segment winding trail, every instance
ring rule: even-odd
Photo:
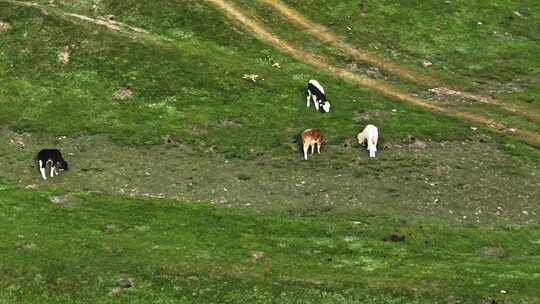
[[[316,39],[321,40],[347,53],[357,59],[382,68],[393,74],[403,77],[412,81],[430,86],[433,88],[449,88],[468,99],[483,103],[497,106],[512,112],[518,112],[523,115],[534,119],[540,121],[540,113],[532,112],[528,108],[517,105],[511,105],[502,101],[481,95],[464,92],[456,88],[450,87],[426,75],[423,75],[407,69],[392,62],[383,59],[369,52],[363,50],[347,42],[333,34],[329,29],[308,19],[304,16],[284,3],[280,0],[258,0],[270,6],[278,12],[284,17],[302,28],[312,35]]]
[[[43,15],[55,14],[61,17],[65,20],[73,22],[72,18],[80,20],[97,25],[103,26],[109,29],[109,30],[126,33],[136,33],[141,34],[150,35],[150,33],[144,29],[119,22],[113,20],[109,20],[104,18],[95,18],[78,14],[66,12],[61,11],[53,7],[49,7],[33,2],[29,2],[13,0],[0,0],[0,2],[7,3],[20,6],[33,7],[39,9]]]
[[[362,75],[357,74],[347,69],[336,66],[329,63],[322,58],[306,52],[294,47],[271,32],[253,18],[249,17],[237,6],[225,0],[206,0],[228,16],[242,24],[259,38],[289,54],[298,60],[312,65],[327,71],[341,78],[363,86],[371,88],[385,95],[396,98],[413,105],[475,123],[484,125],[493,129],[500,133],[517,135],[528,142],[536,146],[540,146],[540,134],[532,131],[509,127],[501,124],[491,119],[475,114],[454,109],[442,107],[426,100],[412,96],[384,82],[372,79]]]

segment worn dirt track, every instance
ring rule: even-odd
[[[149,32],[141,28],[133,26],[123,23],[111,20],[96,18],[91,17],[73,13],[59,11],[58,9],[54,9],[34,2],[28,2],[13,0],[0,0],[2,2],[20,6],[33,7],[39,9],[43,15],[48,15],[54,13],[59,16],[68,21],[72,21],[76,19],[97,25],[105,27],[110,30],[119,32],[135,34],[134,33],[149,35]]]
[[[350,44],[335,35],[327,28],[308,19],[298,12],[279,0],[258,0],[270,6],[278,12],[284,17],[302,28],[316,39],[321,40],[349,54],[358,60],[369,63],[384,69],[391,73],[419,83],[433,87],[442,88],[447,88],[448,86],[428,76],[417,73],[375,55]],[[452,87],[451,89],[458,92],[462,96],[468,99],[483,103],[497,106],[510,111],[519,113],[540,121],[540,113],[527,111],[527,108],[516,105],[510,105],[504,102],[481,95],[464,92],[457,88]]]
[[[288,53],[298,60],[305,62],[323,69],[339,77],[353,82],[360,85],[374,89],[388,96],[394,97],[411,104],[425,108],[429,110],[442,113],[454,117],[490,127],[500,133],[517,135],[526,141],[536,146],[540,146],[540,134],[531,131],[508,127],[498,123],[489,118],[475,114],[457,110],[442,107],[432,102],[415,97],[403,92],[384,82],[372,79],[352,72],[347,69],[335,66],[321,58],[296,48],[274,34],[254,19],[249,17],[237,6],[224,0],[206,0],[231,18],[241,23],[259,38]]]

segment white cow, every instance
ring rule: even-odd
[[[373,125],[370,124],[366,126],[362,132],[358,133],[357,137],[358,141],[359,144],[362,145],[364,141],[367,141],[367,149],[369,152],[369,157],[375,157],[375,154],[377,150],[378,134],[378,128]]]

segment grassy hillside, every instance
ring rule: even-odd
[[[498,1],[494,2],[480,1],[473,3],[466,1],[399,1],[305,0],[301,1],[283,0],[288,4],[315,21],[325,25],[348,41],[364,49],[402,63],[413,69],[469,90],[482,92],[512,102],[528,104],[538,110],[540,97],[540,71],[537,64],[536,55],[540,50],[540,4],[536,1]],[[422,68],[423,60],[429,60],[434,64],[428,68]]]
[[[421,303],[540,303],[536,287],[539,283],[540,150],[513,135],[505,136],[488,128],[421,109],[319,70],[255,38],[253,34],[205,1],[74,0],[38,1],[41,7],[0,0],[0,21],[10,25],[0,30],[0,154],[4,162],[0,178],[0,293],[1,303]],[[405,4],[366,2],[362,18],[347,18],[357,1],[285,1],[292,6],[356,44],[367,44],[382,56],[469,90],[485,92],[500,82],[510,89],[494,95],[536,111],[537,81],[534,61],[537,15],[523,11],[508,25],[498,23],[507,10],[518,11],[514,4],[498,1],[483,24],[510,33],[503,38],[464,30],[486,5],[452,2],[469,21],[458,27],[430,1],[404,11]],[[242,9],[294,45],[327,59],[332,65],[345,66],[354,63],[339,51],[315,41],[261,2],[234,0]],[[463,110],[536,132],[540,127],[533,119],[490,106],[450,101],[443,106]],[[32,158],[42,148],[59,147],[70,164],[70,171],[43,182]],[[296,135],[308,127],[320,127],[329,142],[307,162],[301,159]],[[304,106],[306,81],[316,78],[326,87],[333,111],[324,115]],[[355,143],[355,135],[369,122],[379,126],[382,144],[375,159],[369,159],[364,149]],[[114,16],[114,20],[145,29],[146,34],[123,28],[119,32],[65,13],[76,13],[91,17]],[[386,77],[391,84],[414,93],[428,88],[380,70],[376,77]],[[449,25],[436,33],[445,37],[425,39],[430,23]],[[314,15],[308,8],[318,5],[334,7]],[[417,65],[425,57],[435,64],[427,70]],[[241,79],[244,74],[260,75],[256,83]],[[344,26],[362,30],[362,35],[349,35]],[[449,41],[454,34],[460,54]],[[421,7],[438,13],[421,14]],[[483,54],[470,51],[477,46]]]
[[[360,59],[349,51],[338,42],[329,43],[320,32],[308,33],[312,29],[318,31],[316,23],[303,27],[294,22],[294,18],[280,13],[278,9],[269,3],[282,3],[277,0],[252,1],[240,0],[233,0],[243,11],[255,20],[293,45],[315,54],[334,65],[374,80],[390,84],[395,87],[414,96],[420,96],[439,106],[453,110],[464,111],[486,117],[497,123],[538,133],[540,129],[538,122],[540,117],[538,104],[534,102],[535,95],[538,90],[534,88],[537,82],[533,77],[523,86],[528,88],[526,93],[522,88],[507,88],[514,93],[521,92],[526,99],[521,101],[498,94],[497,90],[508,86],[493,81],[495,76],[486,77],[478,73],[471,75],[458,76],[448,69],[439,70],[438,74],[432,72],[433,66],[424,69],[421,64],[426,58],[416,57],[413,65],[408,61],[399,60],[384,55],[384,50],[377,47],[373,50],[367,46],[372,44],[361,44],[352,37],[365,37],[360,33],[356,33],[347,29],[352,27],[345,25],[346,35],[339,31],[333,32],[334,26],[329,26],[328,33],[336,38],[343,37],[344,41],[349,41],[349,48],[361,47],[360,53],[366,53],[377,62],[395,62],[392,68],[388,68],[380,64],[376,64],[371,60],[364,60]],[[504,99],[496,101],[499,105],[486,105],[476,100],[452,96],[442,96],[429,91],[432,87],[449,86],[461,91],[468,90],[492,97]],[[535,57],[528,50],[537,46],[532,40],[526,45],[518,46],[511,43],[518,52],[526,54],[520,57],[529,64],[520,63],[524,70],[520,73],[535,76],[534,63]],[[364,24],[361,28],[383,32],[385,28],[374,24]],[[493,60],[502,61],[511,55],[502,52],[493,54]],[[504,73],[510,67],[497,65],[498,72],[507,75],[517,75],[512,72]],[[315,4],[307,4],[299,11],[312,10],[308,16],[313,15]],[[471,84],[490,82],[491,87],[477,85],[476,89],[471,88]],[[397,53],[402,50],[401,46],[387,46]],[[313,21],[326,23],[320,20],[322,16],[316,16]],[[402,73],[393,73],[392,69],[401,69]],[[326,13],[335,11],[331,9],[321,9]],[[412,47],[418,47],[418,43],[410,42]],[[349,20],[344,16],[340,16],[340,21]],[[471,44],[477,41],[468,37]],[[418,40],[422,37],[420,33],[416,33]],[[412,75],[413,81],[404,75]],[[485,65],[491,67],[490,63],[486,61]],[[466,83],[457,83],[462,80]],[[530,26],[535,26],[533,21]],[[446,56],[449,61],[451,56]],[[410,28],[414,31],[415,27]]]
[[[53,16],[43,16],[39,10],[2,3],[3,18],[13,23],[13,29],[1,36],[3,58],[1,67],[5,84],[0,90],[0,95],[6,109],[0,115],[1,124],[20,130],[41,131],[58,135],[89,134],[108,134],[115,142],[143,144],[160,144],[167,133],[183,143],[206,146],[219,145],[223,151],[232,150],[243,156],[251,149],[272,150],[283,153],[287,143],[303,129],[314,126],[327,130],[330,141],[335,143],[354,136],[362,126],[352,120],[354,111],[374,109],[385,111],[397,109],[405,114],[373,121],[385,127],[385,137],[399,139],[412,132],[421,137],[438,139],[467,138],[471,132],[466,126],[453,120],[412,108],[369,91],[345,83],[285,57],[269,47],[255,41],[246,34],[239,34],[228,28],[219,13],[198,5],[181,2],[168,10],[178,20],[187,16],[209,20],[204,32],[186,22],[183,26],[170,21],[184,37],[167,39],[167,30],[157,28],[159,36],[153,41],[112,33],[106,29],[83,23],[77,24]],[[335,88],[329,97],[334,101],[334,112],[326,116],[305,109],[305,85],[310,78],[317,78],[327,86]],[[133,91],[133,98],[121,102],[113,99],[114,92],[129,83]],[[57,54],[65,45],[74,45],[68,65],[57,63]],[[241,77],[245,74],[259,74],[264,80],[252,84]],[[145,9],[154,11],[152,7],[134,6],[141,15]],[[283,66],[279,70],[270,65],[275,61]],[[26,32],[27,39],[20,40]],[[229,47],[234,42],[238,47]]]
[[[538,303],[540,231],[538,226],[507,225],[480,227],[428,223],[418,224],[403,218],[382,216],[361,212],[354,212],[340,218],[316,216],[302,217],[263,215],[252,212],[190,205],[178,202],[125,199],[103,195],[75,194],[65,196],[59,191],[43,191],[29,192],[3,187],[0,191],[0,220],[2,258],[0,262],[0,300],[4,303],[145,303],[149,302],[170,303],[421,303],[447,302],[476,303],[482,300],[500,303]]]

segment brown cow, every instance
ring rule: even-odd
[[[323,137],[319,128],[312,128],[304,130],[301,135],[303,144],[304,159],[307,160],[307,152],[310,146],[311,148],[311,154],[313,154],[314,153],[315,145],[317,145],[317,151],[320,155],[320,151],[321,145],[326,142],[325,141]]]

